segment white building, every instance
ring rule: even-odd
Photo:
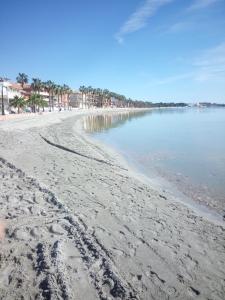
[[[74,91],[71,95],[70,93],[69,99],[70,105],[73,107],[82,108],[84,104],[84,100],[82,95],[83,94],[77,91]]]
[[[8,114],[9,112],[9,103],[10,99],[14,98],[15,95],[17,95],[17,93],[10,89],[10,82],[3,79],[0,79],[0,95],[1,99],[0,104],[0,113],[3,114]]]
[[[4,111],[5,114],[9,114],[10,112],[10,100],[11,100],[16,96],[20,97],[24,96],[24,92],[20,84],[10,82],[10,81],[3,78],[0,78],[0,113],[1,115],[4,109]],[[2,107],[3,105],[3,110],[2,111]]]

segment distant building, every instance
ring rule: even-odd
[[[84,104],[83,97],[82,93],[78,92],[79,91],[74,91],[71,95],[70,93],[69,100],[70,106],[76,108],[82,108]]]
[[[111,97],[111,107],[118,107],[119,105],[119,100],[114,97]]]

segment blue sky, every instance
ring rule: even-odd
[[[0,22],[1,34],[0,59],[0,75],[4,75],[14,80],[19,72],[27,73],[30,78],[38,77],[44,80],[51,80],[60,84],[65,83],[76,89],[81,85],[90,85],[94,87],[106,88],[133,98],[154,101],[210,101],[225,102],[225,0],[62,0],[40,0],[36,1],[26,0],[2,1]]]

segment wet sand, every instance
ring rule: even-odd
[[[140,177],[134,175],[117,157],[89,139],[80,129],[80,117],[91,112],[73,111],[38,116],[31,119],[24,118],[0,122],[0,219],[6,223],[6,236],[0,243],[0,299],[159,299],[225,299],[225,226],[196,214],[191,208],[154,189]]]

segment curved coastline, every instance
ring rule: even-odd
[[[129,171],[129,174],[138,180],[148,185],[159,193],[170,199],[170,201],[174,201],[185,205],[189,208],[193,210],[197,215],[206,219],[218,225],[225,227],[224,216],[222,213],[220,214],[212,208],[207,206],[208,205],[201,204],[192,199],[177,189],[172,183],[161,177],[157,175],[154,179],[139,171],[137,167],[126,160],[124,156],[120,154],[118,150],[97,139],[92,137],[91,134],[87,133],[84,127],[84,119],[86,118],[86,114],[76,121],[76,124],[73,128],[76,132],[84,137],[88,142],[92,143],[100,148],[118,161],[118,164],[120,164]],[[110,113],[110,111],[106,113]],[[121,113],[120,111],[117,113]],[[96,115],[102,115],[101,114]]]
[[[48,297],[55,299],[65,298],[70,299],[101,299],[105,298],[118,299],[223,299],[225,295],[224,284],[224,246],[225,232],[224,227],[199,216],[183,204],[171,200],[170,196],[153,189],[137,175],[116,156],[88,137],[81,131],[81,117],[90,113],[101,113],[101,111],[75,111],[71,113],[54,114],[33,120],[11,121],[0,126],[0,164],[1,218],[6,220],[7,233],[5,239],[1,242],[1,262],[0,271],[6,275],[0,281],[0,289],[2,297],[16,300],[20,296],[35,298],[38,294],[44,299]],[[58,148],[44,141],[41,136],[63,148]],[[21,283],[15,289],[18,278]],[[103,165],[102,160],[108,163]]]

